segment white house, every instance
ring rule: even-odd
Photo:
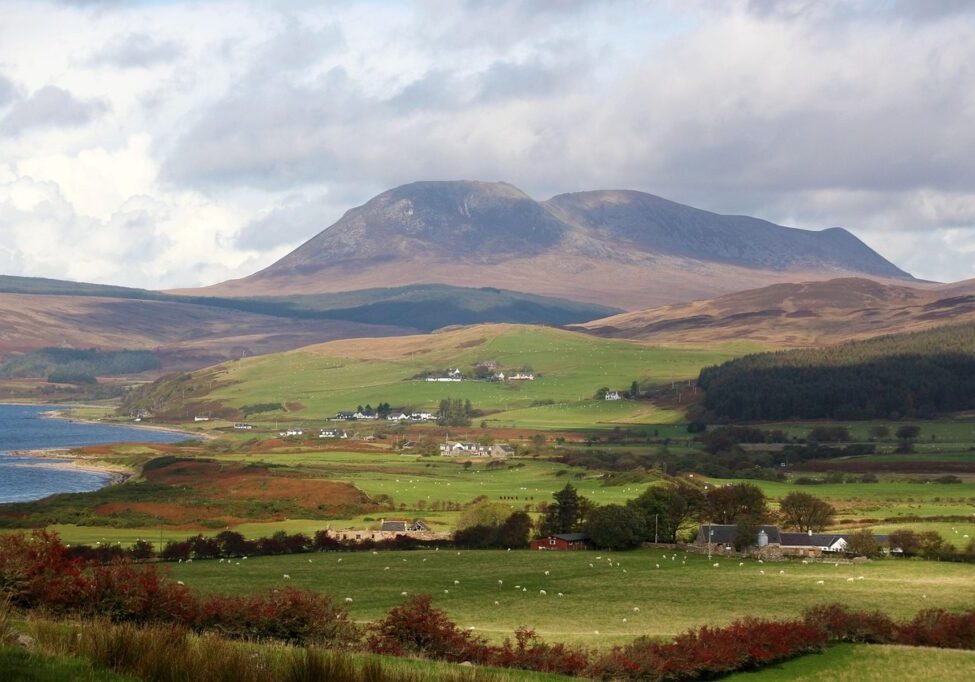
[[[535,375],[531,372],[517,372],[508,376],[508,380],[521,380],[534,381]]]
[[[605,395],[605,400],[610,401],[618,401],[622,399],[620,393],[616,391],[608,391]]]
[[[328,429],[324,429],[320,431],[319,438],[330,438],[347,439],[348,437],[347,433],[343,430]]]
[[[278,433],[280,437],[299,437],[303,435],[303,430],[296,428],[289,428],[287,431]]]

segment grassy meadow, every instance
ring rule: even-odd
[[[703,366],[719,363],[746,352],[747,346],[731,345],[715,348],[658,348],[630,342],[601,339],[563,330],[515,325],[479,325],[422,336],[332,342],[286,353],[243,359],[198,372],[193,380],[212,383],[205,398],[235,407],[265,403],[288,403],[289,413],[271,412],[252,415],[248,420],[261,422],[327,418],[360,405],[388,402],[395,407],[434,408],[443,397],[469,399],[476,408],[492,412],[486,419],[492,425],[543,428],[580,427],[603,424],[671,422],[680,419],[680,411],[633,403],[610,405],[592,399],[599,387],[625,391],[635,379],[648,387],[693,380]],[[503,369],[531,368],[537,375],[534,381],[436,383],[412,379],[421,372],[457,368],[469,373],[477,362],[494,361]]]
[[[975,652],[971,651],[885,645],[845,644],[830,647],[822,653],[808,655],[757,671],[739,673],[722,678],[731,682],[883,682],[895,679],[907,680],[912,679],[936,680],[940,682],[967,682],[975,677]]]
[[[720,625],[745,616],[783,617],[797,615],[806,607],[825,602],[837,602],[905,617],[925,608],[969,609],[975,601],[975,568],[969,565],[905,560],[874,561],[864,565],[785,562],[778,563],[700,556],[656,549],[627,552],[439,551],[324,553],[227,561],[196,561],[172,566],[172,576],[194,589],[212,593],[241,593],[290,585],[326,592],[343,602],[348,597],[351,614],[358,620],[373,620],[403,600],[403,594],[428,593],[461,627],[470,627],[493,639],[501,639],[522,624],[533,628],[546,638],[601,647],[623,642],[638,635],[669,636],[702,624]]]

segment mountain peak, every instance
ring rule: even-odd
[[[614,306],[637,307],[699,298],[783,281],[844,276],[867,276],[898,279],[910,277],[844,230],[836,227],[820,232],[783,227],[754,217],[721,215],[634,190],[605,190],[561,194],[541,203],[507,182],[418,181],[393,188],[348,211],[340,220],[273,265],[244,280],[215,287],[216,291],[295,293],[333,292],[375,287],[433,283],[467,286],[491,286]]]

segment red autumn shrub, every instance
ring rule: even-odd
[[[896,626],[890,617],[879,612],[870,612],[854,611],[840,604],[826,604],[807,609],[804,615],[804,622],[808,625],[821,629],[831,641],[874,643],[888,643],[894,641]]]
[[[151,565],[136,565],[126,560],[119,560],[107,565],[94,565],[88,570],[90,602],[87,609],[90,614],[107,617],[116,622],[129,621],[142,623],[161,622],[191,624],[196,619],[199,608],[198,600],[188,588],[172,582],[162,575]]]
[[[975,610],[961,613],[952,613],[937,609],[921,611],[910,622],[902,624],[897,628],[896,643],[908,645],[964,649],[975,649]]]
[[[747,619],[722,628],[703,627],[680,635],[668,644],[641,637],[625,647],[618,647],[595,661],[588,672],[594,677],[605,679],[672,680],[709,678],[741,670],[757,668],[806,653],[820,650],[827,642],[825,632],[799,621],[775,622]]]
[[[343,607],[334,605],[329,596],[306,590],[287,588],[246,596],[224,597],[212,597],[202,603],[194,625],[199,629],[216,631],[225,636],[237,638],[267,638],[298,644],[311,644],[345,646],[357,641],[359,632]]]
[[[27,534],[0,535],[0,594],[6,594],[15,606],[26,608],[42,607],[57,613],[72,612],[88,604],[88,580],[84,572],[84,561],[71,557],[68,550],[59,540],[57,534],[42,530]]]
[[[401,605],[392,609],[385,618],[372,625],[366,644],[367,649],[376,653],[395,655],[417,655],[454,662],[467,661],[481,663],[489,660],[492,651],[485,641],[471,632],[459,629],[442,610],[435,608],[429,595],[416,595],[410,597]]]
[[[589,666],[589,658],[587,652],[559,643],[549,644],[541,641],[533,630],[523,627],[515,631],[515,643],[507,638],[500,648],[495,648],[489,661],[490,665],[501,667],[518,668],[568,675],[579,675]]]

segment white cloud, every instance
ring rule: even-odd
[[[464,2],[374,3],[329,7],[314,3],[38,3],[6,2],[0,37],[0,141],[0,266],[4,271],[158,287],[202,285],[258,269],[382,189],[420,179],[509,180],[540,199],[562,191],[617,187],[640,189],[721,212],[745,213],[804,228],[843,225],[903,267],[922,276],[947,280],[973,276],[971,244],[975,243],[975,127],[975,18],[968,3],[782,2]]]

